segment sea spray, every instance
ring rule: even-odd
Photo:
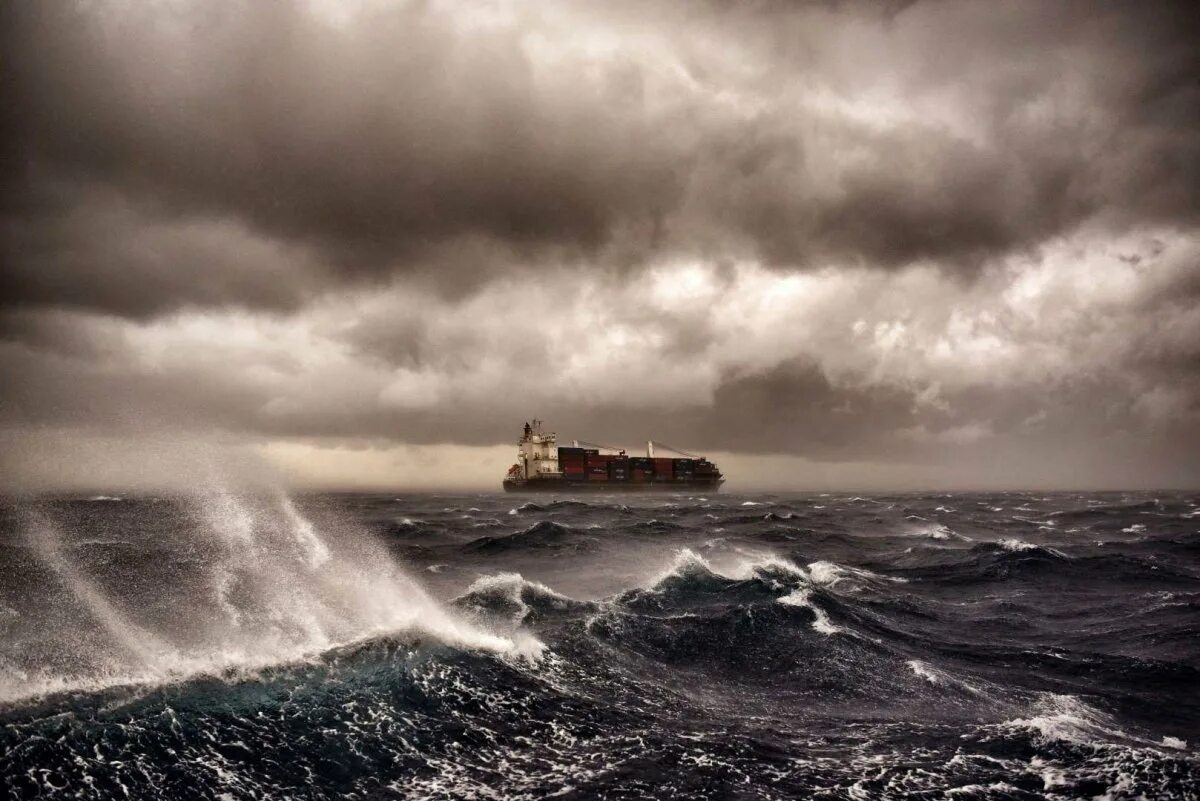
[[[165,661],[174,658],[174,649],[153,634],[131,621],[108,596],[106,592],[79,569],[64,548],[61,534],[57,526],[39,512],[33,511],[26,516],[24,523],[25,538],[32,550],[59,579],[64,589],[85,611],[93,622],[107,633],[109,641],[123,650],[137,668],[155,670]]]
[[[326,650],[381,635],[409,633],[458,647],[536,658],[543,648],[534,636],[518,630],[500,634],[465,620],[432,599],[419,584],[393,562],[385,550],[368,538],[343,531],[344,540],[332,546],[286,494],[236,493],[220,487],[183,501],[185,524],[169,540],[140,544],[162,550],[161,578],[143,577],[159,615],[115,598],[73,562],[75,554],[49,510],[32,510],[23,515],[24,538],[37,561],[57,578],[62,592],[46,594],[38,604],[45,619],[75,620],[75,632],[56,624],[46,635],[47,644],[18,659],[6,659],[0,679],[0,701],[66,689],[175,681],[196,674],[260,669],[265,666],[311,659]],[[83,608],[84,616],[61,609],[63,602]]]

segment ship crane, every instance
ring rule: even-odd
[[[602,450],[607,450],[622,453],[624,453],[624,449],[581,440],[576,440],[577,443],[586,447],[590,447]]]
[[[698,459],[703,458],[697,455],[671,446],[659,441],[650,440],[648,443],[648,455],[653,458],[654,452],[654,446],[680,455],[685,457]]]
[[[647,456],[653,459],[655,447],[689,458],[703,458],[697,455],[671,446],[663,442],[652,440],[647,440]],[[625,449],[582,440],[574,440],[574,444],[598,449],[624,453]]]

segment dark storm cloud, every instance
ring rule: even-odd
[[[980,476],[993,455],[1019,483],[1023,466],[1079,464],[1079,479],[1122,474],[1169,484],[1200,479],[1200,269],[1200,18],[1187,3],[607,3],[603,4],[277,3],[223,0],[140,4],[4,2],[0,230],[0,428],[36,451],[43,431],[60,446],[73,436],[229,435],[246,441],[495,445],[536,413],[565,435],[636,448],[648,436],[687,448],[840,460],[938,463],[963,456]],[[1141,460],[1092,466],[1136,440]],[[23,451],[3,455],[20,475]]]
[[[634,120],[613,120],[601,97],[539,96],[515,30],[484,38],[457,34],[450,19],[416,5],[366,12],[341,30],[318,20],[300,4],[229,3],[123,8],[24,4],[8,11],[9,53],[16,72],[8,88],[8,105],[21,109],[12,132],[16,161],[9,177],[26,197],[38,197],[43,182],[64,180],[108,186],[151,206],[156,213],[204,219],[231,219],[271,237],[319,248],[333,273],[409,268],[430,247],[458,237],[483,236],[515,247],[564,245],[587,250],[612,234],[621,218],[651,220],[672,202],[671,160],[656,152],[654,138]],[[63,219],[64,249],[91,232]],[[56,209],[23,208],[17,203],[14,226]],[[70,216],[72,200],[59,194],[47,201]],[[52,259],[46,248],[33,249],[30,260]],[[50,263],[70,276],[87,270]]]
[[[417,271],[438,273],[452,286],[477,285],[516,263],[638,267],[670,254],[758,257],[775,266],[804,267],[833,259],[889,267],[929,258],[948,270],[972,268],[991,255],[1028,247],[1092,218],[1110,225],[1195,222],[1200,180],[1199,30],[1187,4],[845,4],[560,6],[556,15],[530,6],[492,26],[423,2],[373,7],[331,22],[301,3],[223,2],[129,6],[17,3],[6,5],[4,296],[7,303],[83,305],[137,316],[187,304],[296,307],[316,285]],[[223,251],[190,228],[223,225],[264,241]],[[616,36],[616,46],[589,56],[587,35]],[[264,255],[274,247],[286,252],[289,268]]]
[[[33,210],[3,219],[0,256],[7,268],[0,275],[0,296],[9,304],[107,310],[134,317],[145,317],[180,306],[241,306],[280,310],[297,308],[309,294],[322,270],[304,249],[253,235],[234,221],[144,213],[109,192],[92,193],[76,190],[71,203],[53,211]]]

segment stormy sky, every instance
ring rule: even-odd
[[[1200,19],[1188,2],[471,2],[114,2],[3,2],[3,193],[0,227],[0,481],[7,490],[158,486],[265,466],[300,486],[498,486],[524,421],[537,415],[563,436],[636,448],[650,437],[714,456],[737,488],[1198,487],[1200,476]]]

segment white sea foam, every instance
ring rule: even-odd
[[[820,633],[830,635],[841,633],[842,629],[833,624],[824,610],[812,602],[810,588],[803,587],[795,590],[789,594],[778,599],[779,603],[791,606],[798,606],[807,608],[813,613],[814,617],[812,628]]]
[[[975,797],[981,794],[989,794],[1000,793],[1007,796],[1013,793],[1020,792],[1018,788],[1006,782],[1000,781],[988,785],[970,784],[951,788],[945,791],[946,797],[952,797],[964,796]]]
[[[908,532],[906,536],[917,537],[921,537],[941,541],[955,540],[964,541],[971,541],[971,538],[956,532],[946,525],[939,523],[931,523],[927,525],[915,527]],[[910,516],[910,519],[915,518],[915,516]]]
[[[845,582],[852,582],[856,580],[868,582],[877,581],[887,581],[895,583],[907,583],[907,578],[884,576],[866,569],[847,566],[827,561],[811,562],[807,567],[809,578],[813,583],[833,587]]]
[[[1014,552],[1037,550],[1038,546],[1015,538],[1008,538],[997,541],[997,544],[1006,550]]]
[[[925,679],[932,684],[940,684],[942,680],[940,675],[924,663],[919,660],[908,660],[907,664],[910,668],[917,676]]]
[[[979,695],[981,691],[977,687],[934,667],[923,661],[914,659],[905,662],[915,675],[927,681],[931,684],[942,686],[954,686],[966,690],[972,694]]]
[[[1029,717],[1014,719],[999,725],[1005,728],[1022,728],[1035,731],[1043,742],[1061,741],[1083,744],[1101,743],[1113,738],[1132,739],[1104,715],[1074,696],[1064,694],[1044,693],[1034,703]]]
[[[1065,553],[1052,547],[1039,545],[1014,538],[1007,538],[995,542],[998,545],[1009,552],[1019,552],[1042,551],[1064,559],[1070,558]]]

